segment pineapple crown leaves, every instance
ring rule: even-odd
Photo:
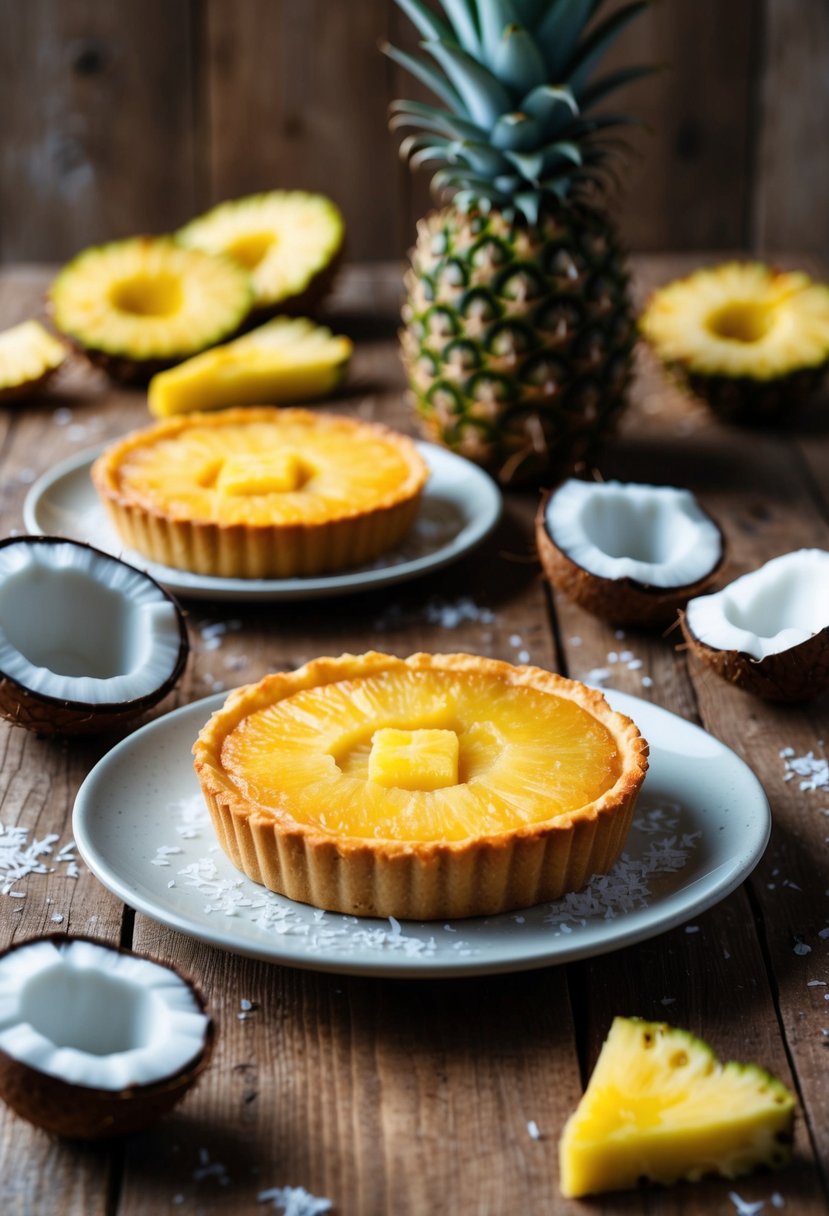
[[[609,46],[651,0],[632,0],[605,17],[599,11],[607,0],[440,0],[443,16],[429,8],[423,0],[395,0],[421,35],[422,58],[386,44],[383,51],[430,90],[442,105],[400,99],[391,104],[390,128],[414,130],[401,143],[401,154],[414,168],[431,162],[441,166],[431,181],[436,191],[451,190],[459,207],[500,207],[534,224],[549,197],[566,198],[579,185],[598,182],[607,173],[614,146],[603,132],[635,121],[622,113],[594,112],[594,107],[619,88],[656,70],[648,66],[635,66],[594,74]]]

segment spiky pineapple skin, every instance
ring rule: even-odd
[[[537,226],[510,219],[498,210],[461,212],[450,205],[429,215],[418,225],[418,238],[405,279],[407,298],[403,310],[402,355],[413,400],[426,436],[486,467],[506,486],[550,482],[592,461],[625,407],[636,331],[625,258],[608,217],[586,205],[563,206],[541,214]]]

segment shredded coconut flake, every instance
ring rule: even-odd
[[[282,1211],[283,1216],[320,1216],[324,1213],[331,1211],[333,1204],[330,1199],[314,1196],[302,1187],[285,1186],[268,1189],[257,1193],[257,1202],[262,1203],[271,1203],[275,1210]]]
[[[757,1216],[762,1210],[765,1205],[763,1201],[750,1202],[743,1199],[735,1192],[729,1192],[729,1198],[734,1205],[738,1216]]]
[[[785,767],[784,780],[788,782],[796,778],[800,778],[799,787],[802,791],[829,790],[829,760],[824,756],[816,756],[812,750],[801,756],[796,755],[793,748],[787,746],[778,753],[784,761]]]
[[[399,604],[392,604],[374,622],[374,628],[380,632],[398,629],[422,620],[446,629],[455,629],[466,621],[488,624],[495,622],[495,614],[491,609],[477,604],[469,597],[460,597],[453,601],[431,598],[414,610],[402,608]]]
[[[32,874],[46,874],[62,872],[65,877],[78,878],[78,872],[74,840],[62,845],[55,855],[54,847],[59,838],[57,834],[50,834],[39,840],[28,841],[28,829],[18,825],[6,827],[0,822],[0,894],[21,898],[25,896],[25,892],[13,890],[16,883]],[[48,865],[45,860],[49,856],[54,864]]]

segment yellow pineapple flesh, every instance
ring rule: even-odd
[[[148,404],[151,413],[158,417],[235,405],[272,404],[312,400],[332,393],[344,379],[352,351],[350,340],[304,318],[279,317],[233,341],[213,348],[153,377],[148,390]]]
[[[30,395],[45,383],[63,363],[66,357],[66,348],[36,320],[27,320],[0,333],[0,400],[7,401]]]
[[[732,1179],[761,1165],[778,1166],[789,1160],[795,1096],[779,1081],[755,1064],[720,1063],[708,1045],[688,1033],[662,1024],[620,1017],[614,1020],[581,1103],[564,1128],[559,1147],[561,1191],[567,1198],[633,1187],[643,1178],[664,1184],[718,1174]]]
[[[616,745],[607,728],[575,701],[465,672],[397,670],[301,690],[256,713],[225,740],[222,756],[228,771],[245,774],[246,792],[263,808],[289,807],[294,820],[348,836],[403,841],[460,841],[483,834],[496,834],[559,817],[563,820],[613,786],[622,767]],[[456,771],[450,765],[450,734],[457,743]]]

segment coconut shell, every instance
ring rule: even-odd
[[[211,1018],[207,1024],[203,1048],[192,1062],[174,1075],[146,1085],[132,1086],[120,1091],[105,1090],[70,1083],[37,1070],[0,1050],[0,1098],[23,1119],[54,1135],[76,1140],[98,1140],[132,1133],[146,1128],[180,1101],[208,1066],[215,1045],[216,1028]],[[68,941],[84,940],[121,954],[135,953],[93,937],[56,934],[15,944],[10,950],[18,950],[38,940],[50,941],[57,945]],[[207,1012],[205,999],[195,983],[175,968],[167,964],[190,988],[202,1012]]]
[[[610,579],[593,573],[578,565],[555,543],[546,525],[546,508],[551,494],[547,493],[542,500],[536,516],[536,546],[545,575],[553,587],[585,610],[615,626],[650,628],[664,627],[674,623],[679,609],[690,599],[709,589],[715,580],[725,558],[725,540],[718,526],[721,539],[719,559],[707,575],[693,583],[676,587],[658,587],[642,583],[629,577]]]
[[[684,613],[679,613],[683,635],[695,656],[724,680],[749,693],[765,700],[785,704],[796,704],[814,699],[829,687],[829,627],[825,628],[803,642],[786,650],[758,659],[739,651],[718,649],[703,642],[691,632]]]
[[[189,654],[189,641],[184,615],[177,601],[148,574],[141,570],[142,576],[159,589],[175,608],[179,634],[179,648],[175,665],[166,680],[155,689],[141,697],[118,703],[94,703],[69,700],[35,692],[0,670],[0,716],[15,724],[42,735],[50,736],[103,734],[137,719],[165,697],[177,684],[185,668]],[[0,546],[25,543],[34,545],[69,544],[98,553],[108,561],[128,565],[115,557],[85,543],[52,536],[32,536],[28,537],[12,537],[0,542]]]

